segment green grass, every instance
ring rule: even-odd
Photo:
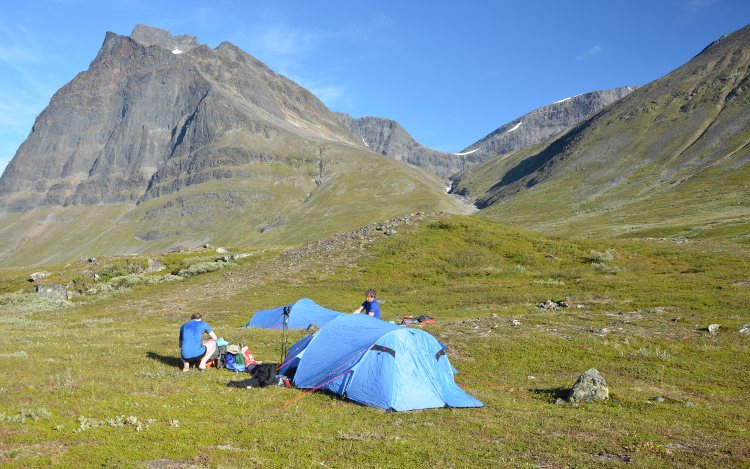
[[[18,293],[0,306],[0,330],[5,340],[0,356],[0,417],[0,464],[7,467],[90,466],[201,466],[218,467],[289,466],[376,467],[489,465],[495,467],[590,467],[632,464],[638,467],[746,467],[750,461],[750,376],[744,369],[750,358],[750,337],[737,334],[739,326],[750,321],[750,254],[741,246],[704,241],[677,245],[661,240],[611,240],[553,238],[471,217],[430,218],[361,250],[357,240],[330,251],[313,251],[303,261],[272,251],[241,260],[226,268],[176,281],[81,297],[65,307],[20,300]],[[193,311],[200,311],[220,336],[248,344],[259,361],[279,361],[281,332],[241,329],[255,310],[287,304],[303,296],[341,312],[355,309],[366,287],[377,288],[385,320],[398,321],[405,314],[429,314],[439,321],[426,329],[447,345],[460,385],[487,405],[481,409],[440,409],[392,414],[317,393],[274,387],[257,390],[229,389],[225,384],[238,376],[222,371],[180,373],[177,362],[177,330]],[[608,402],[573,406],[552,404],[583,371],[595,366],[608,382],[612,398]],[[44,267],[65,281],[87,266],[82,263]],[[2,284],[24,286],[26,270],[0,270]],[[571,308],[552,310],[536,308],[539,302],[570,297]],[[195,253],[162,258],[172,271]],[[717,336],[702,330],[710,323],[722,324]],[[100,259],[101,266],[122,265],[123,259]],[[649,403],[649,398],[666,396],[664,403]]]

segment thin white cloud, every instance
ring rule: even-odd
[[[703,13],[705,9],[710,8],[720,2],[717,0],[689,0],[683,7],[680,16],[680,20],[685,24],[693,22],[697,18]]]
[[[35,63],[39,63],[43,61],[43,55],[33,35],[27,29],[19,25],[12,29],[0,24],[0,61],[14,68],[18,67],[22,64]]]
[[[585,61],[589,60],[598,55],[603,51],[603,46],[597,44],[584,52],[580,54],[576,57],[576,60],[581,61]]]
[[[291,25],[272,10],[268,9],[257,13],[253,21],[247,21],[242,24],[237,24],[230,36],[229,40],[247,52],[263,61],[274,71],[288,77],[312,92],[330,108],[336,110],[345,110],[352,107],[353,97],[350,92],[334,75],[331,68],[337,66],[334,61],[329,60],[324,68],[311,68],[310,61],[336,42],[365,43],[370,51],[393,46],[393,40],[388,32],[394,25],[394,19],[384,14],[375,14],[361,22],[344,24],[340,28],[332,30],[323,30],[312,27]]]
[[[346,110],[352,107],[353,100],[349,91],[344,87],[327,84],[329,85],[317,86],[312,86],[308,89],[317,97],[326,104],[327,107],[335,111],[342,110]]]
[[[0,97],[0,171],[4,168],[28,135],[38,114],[44,109],[55,90],[44,68],[58,57],[44,51],[36,37],[20,24],[10,27],[6,24],[0,24]]]
[[[686,10],[695,13],[697,13],[706,8],[718,3],[718,0],[689,0],[686,5]]]

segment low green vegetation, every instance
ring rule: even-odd
[[[743,245],[714,241],[675,242],[662,239],[616,240],[554,238],[472,217],[435,217],[399,227],[391,237],[380,233],[372,243],[355,236],[343,238],[335,244],[315,244],[291,251],[267,251],[222,263],[223,269],[203,268],[221,256],[210,251],[153,255],[165,269],[148,273],[149,257],[86,259],[64,265],[0,270],[0,330],[5,340],[0,352],[0,463],[5,467],[94,466],[198,467],[312,466],[335,467],[376,467],[488,465],[494,467],[605,467],[630,464],[639,467],[746,467],[750,461],[750,377],[745,368],[750,359],[750,337],[737,331],[750,321],[750,253]],[[440,409],[392,414],[322,394],[285,388],[235,389],[225,383],[242,377],[222,370],[180,372],[177,343],[178,328],[197,310],[227,340],[248,344],[257,360],[276,363],[280,358],[282,332],[241,329],[256,310],[288,304],[303,296],[345,313],[359,305],[365,288],[377,288],[385,320],[399,322],[404,315],[433,315],[439,322],[424,328],[448,346],[451,363],[458,369],[457,382],[487,406],[480,409]],[[581,372],[596,367],[609,384],[610,400],[573,406],[562,400]],[[73,290],[79,277],[113,288],[80,292],[69,299],[44,299],[33,292],[27,277],[38,269],[49,272],[48,278]],[[707,331],[709,324],[721,324],[717,333]],[[170,281],[133,280],[169,277]],[[291,331],[292,341],[305,332]]]

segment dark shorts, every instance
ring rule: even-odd
[[[200,361],[203,357],[206,354],[207,350],[205,346],[202,346],[202,352],[197,356],[189,358],[183,357],[182,357],[184,361],[189,362]]]

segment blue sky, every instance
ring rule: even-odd
[[[750,23],[750,1],[736,0],[533,1],[347,0],[232,1],[90,0],[9,0],[0,6],[0,170],[4,169],[57,89],[88,68],[108,31],[128,36],[138,22],[197,37],[199,42],[214,47],[227,40],[318,95],[330,108],[356,117],[377,116],[397,120],[421,143],[439,150],[457,152],[502,125],[534,109],[569,96],[595,90],[649,83],[690,60],[712,41]]]

